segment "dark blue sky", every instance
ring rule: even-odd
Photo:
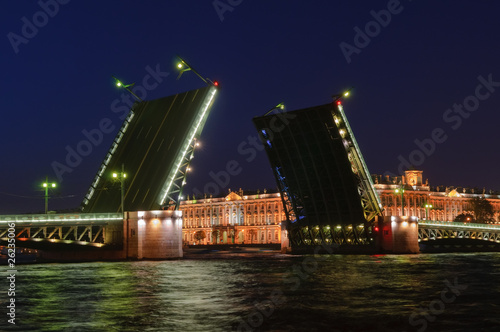
[[[4,6],[0,16],[3,37],[0,47],[2,78],[0,82],[2,119],[0,123],[1,164],[0,181],[0,214],[43,211],[41,183],[45,176],[57,181],[52,163],[66,164],[67,147],[75,149],[85,137],[83,131],[97,129],[102,119],[110,119],[116,130],[105,134],[92,151],[61,177],[56,198],[50,201],[51,210],[78,207],[121,123],[120,113],[113,112],[113,107],[123,106],[120,97],[123,92],[114,86],[110,75],[141,85],[149,67],[161,71],[158,86],[147,92],[148,100],[200,87],[204,84],[190,72],[177,81],[174,64],[175,54],[181,55],[205,76],[220,81],[220,92],[203,132],[201,149],[196,153],[188,183],[187,194],[215,180],[208,174],[223,171],[229,161],[236,160],[241,170],[222,190],[276,188],[265,153],[260,150],[253,159],[249,143],[257,134],[250,120],[283,101],[290,110],[328,103],[332,95],[354,85],[352,96],[344,102],[344,107],[371,173],[397,173],[401,158],[413,160],[433,185],[467,186],[500,190],[498,143],[500,136],[500,72],[499,19],[500,3],[493,1],[359,1],[218,1],[235,5],[220,15],[211,1],[61,1],[57,12],[51,0],[47,15],[37,2],[11,1]],[[438,143],[429,144],[433,130]],[[340,45],[351,52],[347,58]],[[374,12],[383,23],[375,23]],[[37,23],[36,32],[28,26]],[[414,141],[424,142],[420,149]]]

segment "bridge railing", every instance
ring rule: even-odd
[[[119,213],[70,213],[68,214],[32,214],[10,215],[0,215],[0,224],[4,223],[15,222],[61,222],[68,221],[72,222],[85,221],[104,221],[123,220],[123,214]]]
[[[452,222],[436,221],[420,221],[418,222],[419,226],[429,226],[446,227],[453,228],[476,229],[483,229],[481,230],[489,229],[496,230],[500,231],[500,225],[498,224],[492,224],[470,223]]]

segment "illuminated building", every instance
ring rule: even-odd
[[[395,193],[395,190],[400,188],[402,184],[404,188],[404,215],[411,216],[415,216],[422,220],[428,219],[438,221],[454,221],[455,217],[462,213],[472,213],[471,207],[469,201],[472,197],[485,197],[493,206],[495,222],[499,220],[500,212],[500,195],[491,191],[487,192],[484,190],[471,189],[459,187],[451,187],[441,186],[431,187],[427,181],[423,182],[422,171],[418,170],[406,170],[404,176],[394,177],[378,175],[372,175],[374,185],[378,193],[384,208],[383,215],[388,216],[394,215],[398,216],[402,215],[401,208],[401,195]],[[431,205],[432,207],[425,208],[425,205]]]
[[[204,231],[207,236],[200,244],[232,243],[239,244],[246,244],[281,243],[281,220],[285,219],[280,193],[268,193],[265,189],[263,193],[257,192],[245,194],[241,189],[237,192],[230,192],[226,197],[211,197],[182,201],[180,207],[183,213],[183,242],[191,244],[197,243],[194,236],[197,231]]]
[[[245,244],[281,243],[281,220],[286,220],[279,192],[244,193],[241,189],[237,192],[230,192],[226,197],[216,197],[206,196],[205,198],[182,201],[180,207],[183,212],[183,242],[191,244],[197,243],[194,236],[197,231],[204,231],[207,237],[199,243],[204,244],[226,243]],[[420,220],[453,221],[460,213],[472,213],[469,200],[474,197],[485,197],[493,206],[495,222],[500,220],[500,195],[496,193],[458,187],[447,187],[443,186],[431,187],[427,181],[423,182],[422,177],[423,172],[419,170],[407,170],[404,176],[396,177],[377,175],[372,175],[374,185],[383,206],[383,215],[388,216],[401,216],[401,195],[396,193],[396,189],[404,188],[404,216],[417,216]]]

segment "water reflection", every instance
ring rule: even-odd
[[[446,310],[429,324],[429,330],[441,330],[471,328],[479,321],[483,322],[481,328],[486,330],[498,323],[500,295],[497,279],[500,274],[500,254],[476,254],[410,255],[362,256],[326,256],[315,262],[311,256],[288,256],[250,257],[202,260],[120,262],[116,263],[45,264],[20,266],[16,294],[18,331],[229,331],[235,327],[247,325],[256,330],[309,331],[416,331],[409,321],[410,315],[420,308],[428,308],[430,303],[441,295],[444,280],[457,280],[468,287],[453,303],[446,304]],[[282,301],[278,304],[271,302],[273,292],[279,292]],[[2,321],[0,329],[13,328]]]

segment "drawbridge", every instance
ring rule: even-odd
[[[159,99],[136,103],[129,113],[103,161],[82,203],[82,211],[86,213],[118,212],[123,208],[129,211],[144,211],[157,210],[171,206],[178,208],[185,180],[197,141],[202,131],[217,91],[216,85],[210,84],[203,88],[182,93]],[[111,177],[112,172],[118,172],[118,179]]]
[[[286,215],[286,228],[292,247],[327,245],[364,245],[373,243],[374,239],[372,224],[376,217],[382,214],[382,206],[358,145],[339,100],[328,104],[287,112],[280,112],[254,118],[253,121],[266,151],[280,192]]]

